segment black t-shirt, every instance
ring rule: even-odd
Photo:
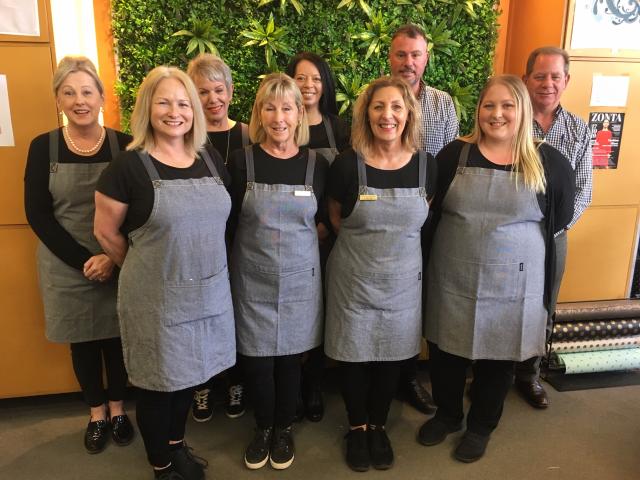
[[[53,203],[53,198],[49,189],[49,174],[50,170],[49,147],[49,132],[38,136],[30,144],[25,171],[24,184],[24,194],[25,210],[28,221],[35,233],[51,252],[71,267],[82,270],[85,262],[93,255],[87,249],[76,241],[60,224],[54,216]],[[107,136],[100,148],[94,155],[88,156],[79,155],[69,150],[63,137],[62,128],[59,132],[58,163],[94,163],[111,162],[113,156],[111,151]],[[116,132],[119,148],[123,151],[131,140],[130,136],[120,132]]]
[[[153,209],[154,197],[153,185],[141,159],[135,150],[121,153],[103,172],[97,186],[99,192],[122,203],[128,204],[128,210],[120,230],[125,237],[132,231],[142,226],[148,219]],[[161,180],[192,179],[208,177],[212,176],[204,160],[199,155],[191,166],[184,168],[173,167],[165,164],[150,156]],[[230,177],[218,152],[210,145],[204,146],[210,154],[214,164],[227,189],[230,183]]]
[[[327,191],[327,195],[341,204],[341,217],[345,218],[351,214],[357,200],[359,191],[359,184],[357,166],[357,156],[355,151],[351,148],[336,157],[330,169]],[[368,187],[380,189],[403,188],[417,188],[419,184],[419,155],[417,151],[406,165],[396,170],[383,170],[365,164]],[[428,198],[432,198],[436,191],[437,171],[437,166],[436,162],[431,154],[426,153],[427,161],[426,183],[425,188]]]
[[[274,157],[262,149],[260,145],[255,144],[250,147],[253,149],[255,182],[265,184],[304,185],[309,149],[306,147],[300,147],[299,152],[292,157],[285,159]],[[246,189],[247,177],[245,153],[243,149],[232,152],[228,165],[231,181],[232,209],[230,220],[230,227],[235,231]],[[324,200],[325,185],[329,168],[328,161],[319,153],[316,157],[313,179],[313,186],[314,194],[318,203],[318,212],[316,216],[316,222],[329,223],[326,219],[326,208]]]
[[[208,141],[215,147],[224,161],[225,165],[227,164],[231,153],[235,150],[243,147],[242,136],[242,127],[243,123],[238,122],[229,130],[225,131],[207,132]],[[248,130],[247,133],[247,141],[250,143],[248,136]]]
[[[537,195],[540,208],[543,213],[547,212],[548,199],[552,199],[554,225],[549,227],[558,231],[563,230],[571,220],[573,212],[575,185],[574,186],[575,176],[567,159],[557,150],[548,144],[544,143],[539,146],[547,184],[546,193]],[[439,214],[443,200],[456,173],[460,154],[465,142],[459,140],[455,140],[444,147],[438,154],[436,158],[438,165],[438,189],[432,207],[436,216]],[[467,166],[491,169],[510,171],[513,166],[495,164],[482,155],[477,145],[473,144],[470,150]]]
[[[349,148],[350,142],[350,129],[349,125],[336,115],[330,114],[326,114],[332,127],[338,153],[341,152]],[[307,146],[310,148],[329,148],[330,146],[324,122],[320,122],[319,124],[309,126],[310,139]]]

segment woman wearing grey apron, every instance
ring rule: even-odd
[[[91,61],[85,57],[66,56],[61,60],[53,77],[53,88],[58,109],[69,119],[67,126],[36,137],[31,143],[25,173],[25,208],[28,221],[40,240],[38,251],[38,272],[45,313],[46,336],[52,342],[70,343],[73,368],[91,413],[84,439],[85,447],[90,454],[104,450],[110,431],[115,444],[126,445],[133,439],[133,428],[123,409],[123,401],[127,379],[123,361],[116,307],[116,281],[113,262],[104,253],[93,235],[94,191],[100,173],[130,140],[129,136],[103,127],[97,122],[104,99],[104,88]],[[103,358],[108,382],[105,396],[102,368]]]
[[[480,94],[473,134],[447,145],[437,156],[439,168],[438,192],[434,204],[436,228],[429,259],[425,316],[425,336],[429,342],[431,383],[438,412],[419,430],[418,441],[427,446],[439,444],[448,434],[462,429],[464,392],[467,368],[474,361],[474,378],[471,390],[471,407],[467,417],[466,430],[453,455],[462,462],[473,462],[483,456],[491,433],[496,428],[502,413],[504,400],[512,381],[515,362],[543,354],[546,322],[546,304],[553,275],[553,232],[562,230],[572,218],[574,191],[573,173],[568,162],[558,151],[543,143],[535,142],[531,134],[532,111],[527,90],[520,79],[510,74],[490,79]]]
[[[294,81],[285,74],[270,74],[261,82],[254,104],[250,124],[250,135],[254,145],[233,153],[229,166],[232,179],[233,205],[231,227],[234,237],[231,255],[231,281],[236,321],[238,352],[248,390],[254,404],[256,427],[254,438],[246,449],[244,459],[248,469],[259,469],[269,461],[274,469],[286,469],[295,460],[292,429],[300,383],[300,355],[321,344],[323,316],[317,229],[318,205],[322,198],[328,163],[323,157],[306,148],[299,148],[308,140],[308,129],[300,92]]]
[[[118,306],[125,362],[131,383],[138,387],[136,417],[148,458],[157,478],[197,480],[203,479],[206,462],[192,455],[184,442],[185,426],[193,397],[193,387],[235,364],[235,332],[228,277],[225,232],[231,201],[225,186],[228,181],[223,162],[215,150],[202,148],[206,141],[205,119],[195,86],[185,73],[173,67],[157,67],[150,72],[141,85],[131,119],[133,138],[127,152],[119,157],[104,171],[97,188],[95,228],[96,236],[112,260],[121,267],[119,283]]]
[[[334,79],[327,62],[319,56],[310,52],[301,52],[294,56],[288,64],[286,73],[295,80],[302,93],[305,112],[309,121],[309,141],[307,145],[332,163],[337,155],[349,147],[350,139],[350,128],[338,115]],[[323,348],[319,346],[309,352],[306,360],[303,364],[301,396],[303,411],[296,414],[300,416],[305,415],[308,420],[316,422],[322,419],[324,412],[324,405],[321,390],[325,356]],[[321,270],[324,278],[326,263],[330,251],[335,241],[335,235],[328,224],[319,223],[318,228],[320,247]]]
[[[224,164],[227,165],[231,152],[249,145],[248,125],[228,118],[228,110],[233,94],[233,83],[230,69],[220,58],[208,53],[202,53],[189,62],[187,72],[196,86],[205,116],[208,142],[213,145],[224,160]],[[230,418],[240,418],[245,412],[244,389],[239,367],[237,363],[226,372],[227,378],[227,398],[225,408],[225,415]],[[211,420],[213,412],[210,397],[213,379],[195,388],[192,415],[196,422],[205,422]]]
[[[357,101],[354,110],[352,136],[353,149],[342,153],[331,166],[328,188],[330,218],[338,236],[327,265],[325,351],[329,357],[339,361],[343,396],[347,410],[350,428],[347,437],[346,462],[354,471],[367,471],[371,465],[377,469],[389,469],[393,464],[394,454],[385,430],[388,413],[404,360],[414,356],[420,351],[421,333],[421,298],[422,270],[421,232],[428,216],[430,198],[435,191],[436,163],[431,155],[418,150],[417,143],[420,113],[409,87],[400,79],[383,77],[371,83]]]

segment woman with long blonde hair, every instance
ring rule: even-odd
[[[548,299],[552,275],[553,233],[565,227],[572,218],[574,192],[573,173],[567,160],[556,150],[545,143],[535,142],[531,134],[532,110],[527,90],[520,79],[510,74],[490,78],[480,95],[472,134],[450,143],[437,156],[439,171],[438,192],[434,201],[434,235],[427,274],[427,303],[425,311],[425,333],[429,343],[431,382],[437,409],[436,415],[421,427],[418,436],[419,443],[429,446],[441,443],[448,434],[461,429],[464,416],[462,404],[467,368],[474,361],[474,377],[466,431],[455,451],[455,458],[463,462],[473,462],[483,456],[491,433],[498,424],[507,392],[512,382],[515,363],[543,353]]]

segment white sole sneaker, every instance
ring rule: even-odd
[[[294,460],[295,456],[294,454],[288,461],[281,463],[276,463],[271,457],[269,458],[270,462],[270,464],[274,469],[278,470],[282,470],[286,469],[291,466]]]
[[[269,460],[269,456],[267,455],[264,459],[259,462],[253,463],[249,462],[246,457],[246,455],[244,459],[245,465],[248,469],[255,470],[259,469],[265,466],[268,460]]]

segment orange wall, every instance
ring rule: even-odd
[[[109,127],[120,130],[120,112],[118,100],[114,89],[116,78],[115,55],[113,46],[114,42],[111,25],[111,6],[109,0],[93,0],[95,25],[99,67],[100,75],[105,87],[104,124]]]

